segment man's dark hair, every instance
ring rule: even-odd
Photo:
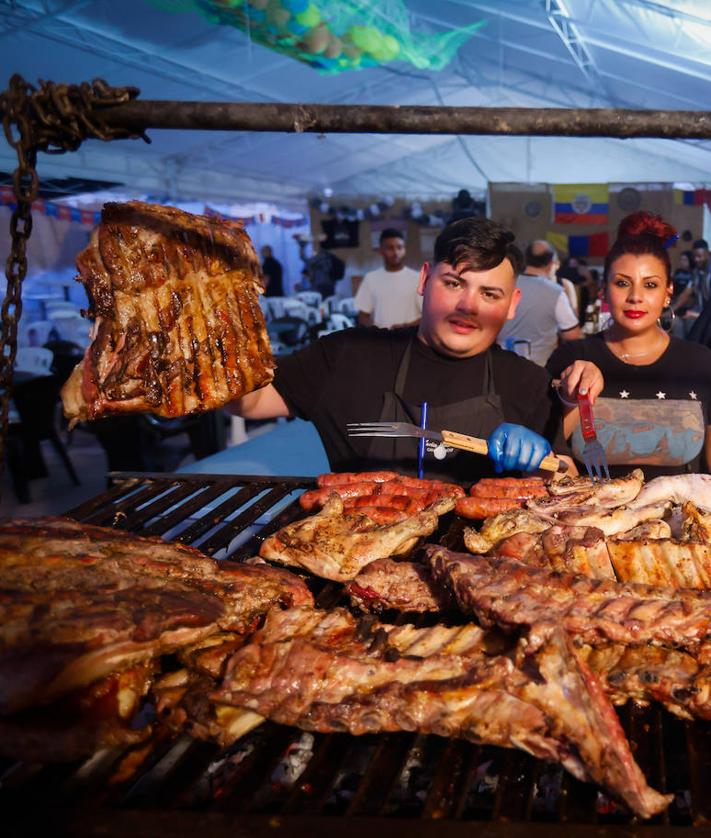
[[[521,251],[514,243],[515,237],[513,233],[497,222],[481,217],[471,217],[457,220],[447,225],[436,239],[434,250],[434,263],[446,262],[459,270],[467,269],[476,271],[489,270],[499,265],[507,258],[511,264],[515,275],[521,273],[524,266]]]
[[[705,248],[707,251],[709,248],[707,241],[703,239],[700,239],[693,242],[692,249]]]
[[[525,250],[524,256],[526,266],[537,268],[542,268],[546,267],[552,263],[557,254],[554,248],[550,245],[539,252],[534,252],[534,246],[541,243],[541,239],[528,244]]]
[[[380,245],[386,239],[394,238],[398,238],[405,242],[405,237],[402,231],[394,228],[385,228],[381,233],[379,239]]]

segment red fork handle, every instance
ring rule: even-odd
[[[596,434],[591,405],[587,394],[584,395],[578,394],[577,398],[580,416],[581,428],[582,435],[585,441],[588,441],[596,438]]]

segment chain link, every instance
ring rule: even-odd
[[[84,139],[93,138],[104,140],[141,137],[148,143],[145,133],[122,129],[109,129],[100,117],[101,109],[130,101],[138,95],[138,89],[133,87],[113,88],[100,79],[78,85],[68,85],[41,81],[39,91],[16,74],[11,78],[9,88],[0,95],[0,112],[4,134],[8,143],[16,150],[18,165],[11,177],[16,201],[10,222],[11,248],[5,271],[7,286],[1,309],[0,338],[0,474],[5,461],[8,432],[9,407],[17,348],[17,330],[22,310],[22,284],[27,272],[27,242],[32,232],[32,204],[39,194],[39,181],[36,170],[36,152],[61,153],[78,149]]]

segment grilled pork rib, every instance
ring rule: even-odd
[[[426,550],[435,581],[446,586],[452,591],[463,613],[473,613],[486,624],[496,624],[502,627],[561,626],[591,646],[610,641],[626,644],[652,643],[685,649],[705,663],[711,655],[711,598],[703,592],[654,587],[647,585],[593,579],[582,575],[555,572],[525,565],[515,560],[496,557],[478,557],[450,552],[444,548],[429,546]]]
[[[256,253],[240,223],[189,214],[178,209],[139,202],[105,204],[100,225],[93,232],[89,246],[77,256],[78,280],[84,284],[90,303],[89,314],[95,318],[92,343],[61,392],[66,416],[76,421],[108,414],[148,411],[161,416],[174,417],[219,407],[272,381],[274,366],[261,310],[258,303],[260,268]]]
[[[413,730],[520,749],[539,757],[560,762],[577,777],[603,784],[645,818],[668,806],[668,799],[650,788],[632,756],[615,713],[590,670],[561,630],[551,636],[546,646],[529,656],[520,647],[509,656],[485,654],[486,636],[478,626],[417,628],[373,623],[359,625],[345,609],[323,612],[295,609],[269,615],[264,627],[231,659],[222,688],[212,695],[215,702],[230,704],[302,729],[359,734],[386,731]]]
[[[303,581],[279,569],[214,562],[192,548],[168,544],[156,538],[141,538],[103,528],[50,519],[37,519],[0,525],[0,717],[46,703],[116,672],[199,640],[221,629],[243,633],[253,628],[259,617],[275,604],[308,605],[313,601]]]

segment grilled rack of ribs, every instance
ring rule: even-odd
[[[49,703],[119,671],[174,651],[223,630],[243,634],[253,629],[262,615],[274,605],[309,605],[314,600],[301,579],[281,569],[226,563],[219,565],[195,549],[59,519],[36,519],[0,524],[0,717],[9,716]]]
[[[84,284],[90,302],[89,313],[95,319],[92,342],[61,392],[66,417],[77,421],[126,412],[149,412],[169,418],[217,408],[272,381],[274,364],[261,310],[258,303],[260,268],[256,252],[240,223],[187,213],[175,208],[136,202],[106,204],[89,246],[77,256],[78,280]]]
[[[523,749],[538,757],[558,761],[579,779],[590,779],[610,789],[640,815],[647,817],[667,807],[669,799],[650,788],[632,755],[614,711],[596,679],[562,630],[552,633],[545,645],[529,655],[524,641],[509,654],[488,654],[486,633],[474,625],[417,629],[413,625],[394,626],[375,622],[371,617],[359,623],[344,608],[321,613],[307,608],[269,613],[264,627],[230,659],[222,686],[210,696],[217,703],[235,706],[302,729],[360,734],[387,731],[410,730]]]

